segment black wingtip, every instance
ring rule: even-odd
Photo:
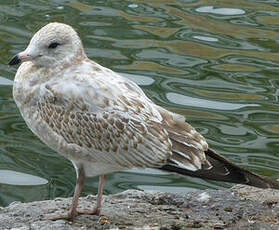
[[[263,188],[270,188],[279,190],[279,181],[273,180],[270,178],[264,177],[256,174],[238,166],[224,157],[210,149],[205,152],[207,160],[214,166],[210,169],[202,169],[194,171],[189,170],[172,164],[167,164],[158,169],[160,169],[165,171],[177,173],[182,175],[189,176],[198,177],[204,179],[208,179],[218,181],[228,182],[241,184],[245,184],[256,187]],[[224,169],[230,173],[224,173]]]
[[[12,65],[16,65],[21,63],[21,60],[18,55],[16,55],[10,60],[11,61],[7,64],[11,66]]]

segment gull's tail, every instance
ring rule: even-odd
[[[269,178],[260,176],[238,166],[226,159],[222,156],[216,153],[212,150],[208,149],[205,153],[207,161],[209,161],[212,167],[204,167],[201,169],[194,171],[183,168],[171,163],[164,165],[160,169],[165,171],[177,173],[183,175],[219,181],[235,183],[244,184],[256,187],[263,188],[268,188],[279,189],[279,182],[273,180]]]

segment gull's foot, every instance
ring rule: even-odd
[[[63,219],[64,220],[73,221],[73,220],[77,215],[78,217],[78,213],[74,214],[73,215],[70,211],[69,213],[59,213],[47,214],[43,217],[46,219],[54,221]]]
[[[86,214],[84,215],[95,215],[99,216],[100,214],[100,209],[99,208],[95,208],[91,210],[86,209],[78,210],[77,209],[78,215]]]
[[[74,218],[80,215],[95,215],[99,216],[100,214],[100,209],[96,208],[95,208],[91,210],[84,209],[80,210],[75,211],[77,212],[62,213],[58,213],[48,214],[44,216],[46,219],[51,220],[53,221],[62,219],[66,220],[73,221]]]

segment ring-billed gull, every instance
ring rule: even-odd
[[[50,23],[42,28],[34,35],[26,49],[13,57],[9,64],[13,65],[21,63],[16,74],[13,87],[13,93],[14,99],[21,113],[29,128],[47,145],[71,161],[75,168],[77,175],[77,180],[71,208],[69,214],[60,214],[50,218],[55,220],[61,218],[72,219],[80,213],[100,214],[101,200],[104,185],[105,175],[112,172],[134,168],[154,168],[191,176],[221,181],[246,184],[263,188],[274,188],[279,189],[279,184],[275,181],[257,175],[239,167],[210,149],[204,137],[186,122],[183,116],[171,112],[153,103],[136,84],[87,58],[79,36],[71,26],[60,23]],[[85,177],[96,176],[100,176],[96,209],[89,211],[77,211],[78,200]]]

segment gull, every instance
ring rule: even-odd
[[[13,96],[17,106],[27,125],[40,140],[63,156],[71,161],[75,169],[77,177],[75,189],[71,207],[69,213],[59,213],[49,217],[50,220],[65,219],[72,220],[80,214],[100,214],[103,189],[106,174],[133,168],[153,168],[183,175],[226,182],[239,183],[264,188],[272,188],[279,189],[279,183],[251,172],[238,166],[209,148],[205,138],[186,122],[183,116],[169,111],[153,103],[144,93],[140,87],[131,81],[89,59],[86,55],[80,38],[77,33],[71,26],[61,23],[54,22],[46,25],[36,32],[26,49],[13,57],[8,65],[20,64],[14,79],[13,90]],[[96,207],[91,210],[77,210],[78,201],[85,178],[99,176],[99,183]]]

